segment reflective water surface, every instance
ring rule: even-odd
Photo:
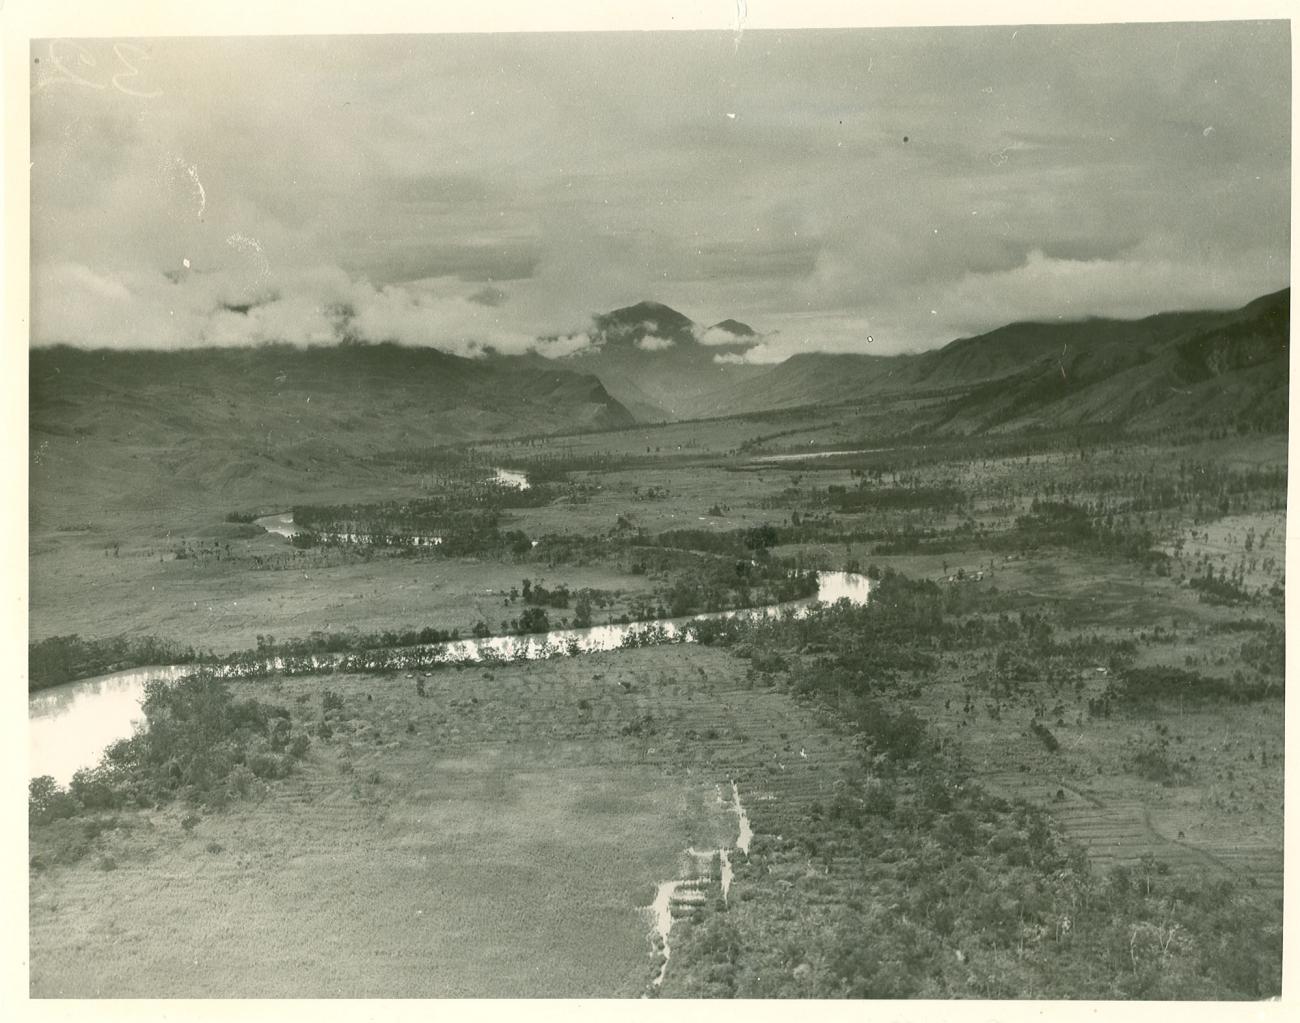
[[[177,679],[189,666],[137,668],[54,687],[29,695],[29,763],[32,776],[49,775],[65,785],[77,769],[95,764],[104,750],[115,741],[132,736],[136,723],[144,723],[141,705],[146,680],[153,678]]]
[[[295,525],[292,510],[270,514],[254,519],[254,523],[264,528],[269,533],[290,538],[302,531]],[[526,491],[531,487],[525,473],[503,468],[494,468],[490,480],[501,486]],[[324,542],[366,544],[377,542],[377,537],[371,534],[353,533],[323,533],[319,536]],[[412,546],[437,546],[443,544],[443,537],[434,535],[411,535],[403,541]]]
[[[64,785],[78,769],[95,764],[109,744],[130,736],[142,718],[140,706],[146,680],[153,678],[175,679],[191,668],[185,665],[133,669],[61,685],[29,695],[29,760],[32,776],[48,774]],[[405,667],[401,659],[435,652],[437,661],[446,663],[536,659],[618,649],[628,645],[644,645],[687,640],[689,622],[737,618],[758,619],[786,614],[805,615],[819,602],[834,603],[842,599],[859,606],[868,602],[871,582],[863,575],[841,572],[819,572],[817,598],[756,608],[703,614],[689,617],[600,626],[583,629],[559,629],[537,634],[484,637],[391,652],[396,658],[389,662],[395,670]],[[318,666],[330,666],[340,658],[322,655],[313,659]],[[276,657],[272,667],[284,667]]]

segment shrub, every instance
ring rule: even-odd
[[[39,836],[34,836],[34,843],[39,845],[37,853],[43,864],[52,863],[72,864],[80,860],[92,850],[93,839],[85,833],[85,829],[73,821],[64,819],[55,821],[40,830]]]
[[[1171,755],[1168,739],[1162,736],[1156,735],[1149,738],[1139,744],[1131,744],[1129,759],[1131,768],[1142,778],[1165,785],[1173,785],[1186,779],[1188,773],[1186,768]]]
[[[1041,722],[1034,721],[1031,726],[1034,736],[1035,734],[1049,752],[1055,752],[1059,750],[1059,742],[1052,732]]]
[[[292,726],[289,720],[282,718],[278,718],[271,723],[268,735],[268,743],[271,749],[276,752],[282,752],[289,746],[292,735]]]
[[[256,779],[254,772],[246,765],[238,765],[230,773],[228,779],[230,789],[233,794],[241,798],[245,798],[249,795],[252,786]]]
[[[45,824],[75,816],[82,808],[76,799],[58,785],[51,776],[43,775],[29,781],[29,821],[33,824]]]
[[[269,751],[261,751],[250,754],[247,760],[247,767],[257,778],[267,780],[285,777],[289,772],[289,762],[286,757]]]
[[[887,818],[893,814],[896,803],[896,799],[892,789],[879,779],[872,779],[864,786],[862,808],[865,813],[872,816]]]

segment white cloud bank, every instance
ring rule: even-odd
[[[739,345],[754,344],[759,341],[759,337],[753,334],[740,334],[734,333],[720,325],[716,325],[697,331],[696,340],[701,344],[707,346]]]
[[[79,263],[64,261],[33,266],[33,339],[37,344],[72,343],[85,346],[119,348],[160,348],[253,345],[276,341],[300,345],[335,343],[345,339],[435,347],[460,355],[476,355],[489,347],[518,354],[537,345],[535,335],[510,323],[499,310],[476,299],[477,285],[449,277],[378,288],[335,267],[271,273],[179,269],[172,275],[127,270],[97,271]],[[562,355],[588,345],[585,335],[575,334],[548,349]]]

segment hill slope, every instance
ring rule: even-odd
[[[226,503],[263,499],[269,492],[301,492],[342,473],[365,478],[368,458],[376,454],[493,436],[630,425],[632,417],[595,378],[552,365],[537,368],[515,360],[470,360],[430,349],[389,345],[300,348],[284,346],[173,351],[89,351],[64,347],[32,350],[30,357],[31,498],[34,517],[45,507],[61,507],[66,515],[78,501],[137,508],[172,504],[177,490],[195,496],[220,493]]]
[[[919,355],[889,356],[816,353],[799,355],[750,377],[717,389],[696,403],[697,414],[726,414],[807,405],[869,401],[884,395],[947,396],[926,426],[949,433],[1086,424],[1127,424],[1152,427],[1209,414],[1226,423],[1241,421],[1272,429],[1286,427],[1290,289],[1257,299],[1239,310],[1167,313],[1132,321],[1101,319],[1055,323],[1017,323]]]
[[[1090,328],[1059,354],[1041,353],[1017,372],[978,386],[952,408],[953,414],[940,426],[944,431],[963,432],[1106,424],[1147,430],[1195,422],[1205,425],[1281,430],[1287,426],[1289,374],[1289,289],[1260,298],[1239,309],[1225,312],[1163,314],[1138,321],[1091,321],[1073,326]]]

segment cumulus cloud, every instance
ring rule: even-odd
[[[595,350],[598,346],[594,342],[592,336],[584,331],[570,334],[538,339],[531,349],[545,358],[556,359]]]
[[[490,347],[503,352],[520,353],[535,345],[534,335],[498,317],[493,307],[484,305],[465,281],[444,278],[378,287],[332,267],[282,270],[274,274],[252,275],[236,270],[191,271],[173,274],[125,270],[101,271],[73,262],[64,261],[33,266],[33,339],[38,343],[70,342],[89,346],[163,348],[284,342],[301,345],[334,343],[343,339],[435,347],[458,354],[475,355]]]
[[[31,249],[35,343],[154,346],[392,339],[462,351],[580,352],[603,342],[587,315],[643,297],[763,324],[760,351],[739,355],[747,340],[721,328],[701,332],[700,342],[750,362],[811,350],[915,351],[1021,317],[1119,315],[1239,303],[1288,283],[1290,207],[1290,38],[1285,21],[1068,27],[788,33],[760,59],[737,60],[725,35],[628,33],[599,43],[566,34],[192,38],[148,42],[148,104],[130,102],[118,89],[72,89],[49,78],[44,49],[31,104]],[[86,43],[101,72],[116,60],[107,40]],[[720,117],[739,96],[744,116]]]
[[[761,337],[754,334],[736,333],[720,324],[718,324],[696,332],[696,338],[699,343],[708,346],[735,345],[751,345],[759,343]]]
[[[771,365],[785,360],[792,353],[767,344],[759,344],[739,353],[717,353],[713,358],[714,363],[724,365]]]
[[[642,350],[650,352],[666,350],[674,345],[674,339],[662,337],[654,334],[648,334],[636,340],[636,347]]]

